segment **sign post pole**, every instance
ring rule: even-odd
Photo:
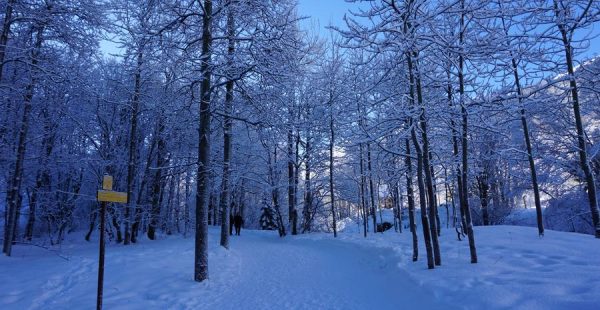
[[[99,256],[98,278],[97,297],[97,310],[102,310],[103,288],[104,267],[105,249],[105,242],[104,238],[105,232],[105,220],[106,206],[106,202],[101,202],[101,207],[100,214],[101,212],[100,229],[100,233]]]
[[[102,185],[102,190],[98,190],[97,195],[97,200],[101,202],[100,207],[100,232],[99,255],[98,277],[97,300],[97,310],[102,310],[103,290],[104,267],[105,255],[105,242],[104,235],[105,237],[106,206],[107,202],[126,203],[128,195],[123,192],[117,192],[112,190],[113,184],[113,180],[112,176],[104,175]]]

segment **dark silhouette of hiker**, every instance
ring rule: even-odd
[[[239,236],[240,234],[241,227],[243,224],[243,219],[241,215],[240,214],[236,214],[233,219],[234,224],[235,228],[236,235]]]
[[[234,218],[233,214],[230,214],[229,223],[229,234],[232,235],[233,235]]]

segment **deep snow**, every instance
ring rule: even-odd
[[[411,262],[410,234],[391,231],[364,239],[358,232],[343,232],[336,241],[330,234],[312,234],[280,239],[275,232],[243,231],[241,237],[232,237],[230,251],[218,247],[218,229],[210,229],[210,281],[199,283],[192,281],[193,251],[193,238],[169,237],[156,241],[145,240],[134,246],[111,245],[107,247],[104,304],[106,309],[456,309],[597,309],[600,304],[600,241],[588,235],[547,231],[544,238],[538,238],[534,228],[507,226],[475,227],[480,264],[469,264],[468,243],[458,242],[452,230],[444,231],[441,239],[443,267],[427,271],[422,247],[420,262]],[[27,246],[16,246],[13,258],[0,257],[0,309],[93,309],[95,305],[97,266],[97,242],[72,241],[62,247],[61,255],[68,257],[68,261],[46,250]],[[76,234],[76,240],[84,239]]]

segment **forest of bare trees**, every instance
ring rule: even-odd
[[[302,29],[296,0],[135,0],[0,0],[2,19],[0,46],[0,205],[3,231],[3,253],[10,256],[13,243],[61,243],[69,232],[84,231],[88,241],[98,234],[99,208],[95,195],[104,174],[113,175],[115,189],[129,193],[127,205],[109,204],[106,231],[109,241],[133,246],[144,236],[151,240],[173,234],[196,238],[194,280],[208,279],[208,225],[221,226],[221,246],[229,248],[230,215],[242,215],[246,228],[260,229],[265,218],[281,237],[318,231],[336,234],[343,225],[358,225],[365,238],[379,230],[382,208],[392,208],[397,217],[396,230],[412,234],[414,262],[424,255],[428,269],[443,264],[439,238],[443,228],[469,243],[471,264],[478,262],[474,225],[513,224],[518,213],[529,208],[540,237],[547,228],[600,235],[600,220],[597,189],[600,185],[600,58],[590,57],[590,44],[600,20],[599,0],[407,0],[347,1],[357,6],[345,16],[345,27],[329,27],[327,37]],[[425,244],[426,253],[418,253],[418,242]]]

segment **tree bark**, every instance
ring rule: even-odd
[[[198,160],[197,182],[196,207],[196,224],[195,247],[194,277],[195,281],[200,282],[208,279],[208,229],[207,218],[208,216],[207,203],[209,189],[210,167],[210,123],[211,113],[210,109],[211,101],[211,70],[210,66],[212,37],[211,29],[212,23],[212,0],[204,0],[203,27],[202,39],[201,66],[202,81],[200,93],[201,99],[199,111],[199,137]]]
[[[291,231],[292,235],[296,234],[296,230],[294,226],[294,218],[296,214],[295,205],[296,200],[295,196],[294,181],[294,176],[295,172],[294,165],[293,135],[292,129],[289,129],[287,135],[288,145],[287,143],[288,167],[288,222],[291,226]],[[290,117],[290,123],[292,117]]]
[[[268,158],[268,162],[269,180],[271,188],[271,195],[277,223],[279,236],[283,238],[286,234],[286,232],[279,202],[279,192],[277,182],[278,177],[276,176],[277,158],[277,146],[275,146],[274,151],[273,157],[269,154]]]
[[[486,226],[490,225],[489,217],[488,204],[488,194],[489,190],[488,179],[486,173],[487,172],[483,172],[477,179],[479,191],[481,203],[483,225]]]
[[[139,187],[137,196],[136,201],[136,206],[141,206],[145,195],[146,188],[150,172],[150,169],[154,155],[154,151],[156,147],[157,141],[159,135],[158,133],[160,125],[161,124],[157,124],[156,129],[149,147],[148,153],[146,159],[146,163],[143,174],[141,178],[141,183]],[[135,209],[134,216],[134,221],[132,225],[131,242],[136,243],[137,239],[142,220],[142,208],[140,207]]]
[[[298,206],[298,191],[300,179],[300,153],[299,151],[300,147],[300,130],[296,128],[295,140],[294,163],[294,186],[293,190],[294,196],[294,206]],[[297,235],[298,219],[298,213],[297,208],[294,208],[294,212],[292,226],[292,235]]]
[[[3,70],[9,36],[12,23],[12,17],[14,5],[17,0],[7,0],[6,7],[5,11],[3,24],[2,31],[0,35],[0,83],[2,80],[3,74]]]
[[[137,165],[136,161],[137,155],[137,136],[138,116],[140,107],[141,85],[141,69],[143,57],[142,47],[138,47],[140,48],[137,55],[137,64],[135,76],[134,91],[132,101],[131,118],[129,144],[129,155],[127,177],[127,185],[126,189],[128,194],[124,215],[125,219],[124,232],[124,244],[127,245],[131,243],[131,228],[130,230],[131,212],[132,208],[139,208],[139,206],[134,205],[132,196],[134,189]]]
[[[337,228],[335,208],[334,180],[334,157],[333,152],[334,148],[335,134],[333,112],[333,105],[332,98],[330,98],[330,115],[329,124],[330,130],[329,153],[329,181],[330,193],[331,211],[333,219],[333,227],[334,237],[337,237]]]
[[[373,180],[372,170],[371,151],[370,143],[367,143],[367,165],[369,182],[370,204],[370,212],[372,216],[374,233],[377,233],[376,207],[375,202],[375,195],[379,193],[375,193],[374,189]]]
[[[464,95],[465,91],[464,84],[464,59],[463,50],[460,51],[459,58],[459,64],[458,73],[459,85],[460,103],[462,119],[462,164],[461,175],[462,181],[461,206],[465,215],[466,229],[469,242],[470,253],[471,259],[471,263],[477,263],[477,257],[471,213],[468,200],[468,143],[468,114],[466,104],[464,100]],[[464,21],[465,17],[465,13],[464,0],[460,0],[461,8],[460,29],[459,40],[459,44],[462,50],[464,39],[465,25]]]
[[[416,84],[416,99],[420,110],[419,117],[419,121],[422,143],[422,156],[426,190],[429,204],[429,214],[431,234],[431,238],[434,255],[435,265],[441,265],[441,256],[438,238],[438,225],[437,210],[435,200],[435,196],[433,188],[432,169],[429,156],[430,154],[429,147],[429,143],[427,131],[427,122],[425,114],[425,107],[423,102],[421,81],[418,63],[418,53],[413,51],[413,55],[408,56],[410,80]],[[414,99],[414,92],[411,86],[411,91]]]
[[[406,152],[405,161],[405,165],[407,170],[406,177],[407,191],[407,195],[409,215],[409,219],[410,231],[412,235],[413,254],[412,258],[413,262],[418,260],[418,237],[416,229],[415,208],[414,196],[413,187],[413,176],[411,158],[410,145],[409,140],[407,137],[405,141]]]
[[[160,200],[161,193],[164,189],[164,182],[162,172],[164,168],[166,160],[165,161],[166,151],[166,142],[163,137],[165,128],[164,119],[163,115],[159,115],[157,137],[158,141],[156,165],[156,171],[154,175],[152,186],[152,199],[150,213],[150,220],[148,226],[147,235],[150,240],[156,240],[156,230],[158,226],[161,206],[161,198]]]
[[[452,166],[455,166],[456,188],[458,193],[460,214],[460,220],[462,229],[462,233],[466,232],[466,225],[465,214],[462,203],[463,200],[462,195],[463,191],[462,186],[463,186],[459,156],[459,135],[456,123],[453,117],[450,118],[450,124],[452,135],[453,152],[453,156],[455,160],[455,164]],[[447,92],[449,109],[452,111],[453,107],[453,103],[452,88],[450,77],[450,68],[448,68],[448,81]],[[455,205],[454,196],[453,196],[453,209]],[[460,233],[459,238],[460,240]]]
[[[423,175],[424,168],[423,161],[423,152],[419,144],[414,128],[411,129],[411,134],[413,142],[417,155],[417,180],[419,192],[419,199],[421,211],[421,215],[423,234],[425,246],[426,248],[428,269],[433,269],[435,266],[434,258],[431,240],[430,219],[429,221],[427,213],[426,196],[426,192]]]
[[[185,197],[184,206],[184,232],[183,234],[185,239],[187,236],[187,234],[189,230],[190,216],[189,212],[190,186],[191,180],[189,171],[185,171],[185,188],[184,192]]]
[[[221,226],[220,245],[227,249],[229,248],[229,242],[230,214],[229,206],[230,192],[229,183],[231,169],[230,164],[232,148],[232,120],[230,116],[233,112],[233,98],[234,82],[232,77],[229,77],[226,86],[226,95],[224,107],[223,132],[224,139],[223,150],[223,171],[221,187],[220,207],[221,211]],[[228,3],[227,21],[228,49],[228,63],[230,70],[233,65],[233,60],[235,49],[235,40],[234,42],[235,31],[233,5],[230,0]]]
[[[311,219],[312,199],[311,169],[311,149],[310,134],[307,134],[307,138],[305,150],[305,194],[303,214],[304,222],[303,233],[311,230]]]

